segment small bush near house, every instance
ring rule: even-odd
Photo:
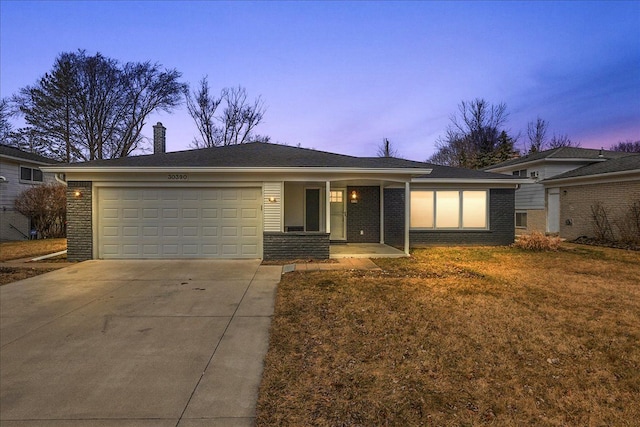
[[[16,210],[27,217],[31,219],[32,226],[38,233],[40,237],[47,238],[66,237],[65,221],[66,217],[66,187],[61,184],[48,184],[33,187],[26,190],[20,194],[14,203]]]
[[[556,251],[560,248],[561,242],[561,238],[554,236],[547,236],[540,232],[532,232],[532,233],[519,236],[518,240],[514,243],[514,247],[525,250],[532,251]]]

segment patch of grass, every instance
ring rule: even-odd
[[[67,238],[58,238],[56,239],[50,239],[30,240],[6,242],[0,243],[0,262],[17,259],[30,258],[66,250],[67,246]]]
[[[6,267],[0,266],[0,286],[17,281],[25,279],[49,272],[57,269],[55,268],[50,269],[42,268],[12,267]]]
[[[415,251],[410,259],[376,259],[383,272],[296,272],[285,275],[279,287],[257,412],[257,426],[325,425],[329,426],[486,425],[635,425],[640,413],[637,403],[640,387],[640,254],[605,248],[592,252],[564,245],[559,252],[527,252],[511,248],[435,248]]]

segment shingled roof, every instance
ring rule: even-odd
[[[495,165],[485,168],[485,170],[490,170],[543,160],[559,160],[580,159],[598,161],[623,157],[629,153],[605,150],[571,147],[560,147],[557,148],[529,154],[525,156],[505,161]]]
[[[69,167],[77,168],[90,167],[212,167],[261,168],[310,167],[380,168],[424,168],[428,165],[421,162],[392,158],[363,158],[277,144],[255,142],[251,143],[182,151],[126,157],[70,164]]]
[[[0,144],[0,156],[19,160],[23,160],[28,161],[39,164],[58,164],[61,162],[32,153],[26,152],[17,148],[2,144]]]
[[[159,167],[178,168],[314,168],[338,168],[371,170],[408,169],[416,169],[416,172],[424,174],[425,170],[432,169],[431,174],[420,175],[420,178],[483,179],[511,180],[519,177],[460,168],[456,168],[409,160],[389,157],[358,157],[332,153],[316,150],[269,143],[248,143],[244,144],[128,157],[63,165],[64,169],[103,168],[155,168]]]
[[[640,175],[640,154],[635,154],[623,153],[627,156],[591,164],[563,173],[542,181],[545,183],[553,181],[571,178],[577,178],[616,173],[625,172],[636,172]]]

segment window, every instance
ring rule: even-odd
[[[513,171],[512,175],[514,176],[518,176],[527,177],[527,171],[528,170],[525,169],[521,170]]]
[[[410,218],[411,222],[411,228],[433,228],[434,224],[434,191],[412,191],[411,194]]]
[[[330,191],[330,202],[337,202],[339,203],[343,201],[343,192],[341,191]]]
[[[451,190],[443,191],[421,190],[411,190],[411,203],[410,222],[411,228],[418,229],[486,229],[488,225],[487,209],[488,205],[488,192],[484,190],[478,191],[465,191]]]
[[[515,226],[519,228],[526,228],[527,226],[527,213],[525,212],[516,212],[515,215]]]
[[[43,182],[43,174],[41,170],[36,168],[24,167],[20,166],[20,177],[21,181]]]

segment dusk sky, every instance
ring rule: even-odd
[[[192,88],[206,74],[215,93],[228,86],[245,86],[251,98],[261,95],[267,106],[265,121],[256,130],[276,142],[352,155],[373,156],[384,137],[388,138],[405,158],[423,161],[433,154],[436,139],[443,134],[460,101],[483,98],[492,103],[505,102],[510,115],[507,128],[525,138],[527,123],[539,116],[549,122],[550,134],[566,134],[586,147],[607,148],[620,140],[640,140],[640,1],[613,2],[272,2],[70,1],[0,1],[0,95],[7,98],[51,69],[57,54],[85,48],[90,55],[96,52],[123,62],[149,60],[180,71]],[[167,128],[167,151],[187,150],[197,131],[184,106],[173,113],[151,115],[143,133],[151,138],[153,124],[160,120]]]

